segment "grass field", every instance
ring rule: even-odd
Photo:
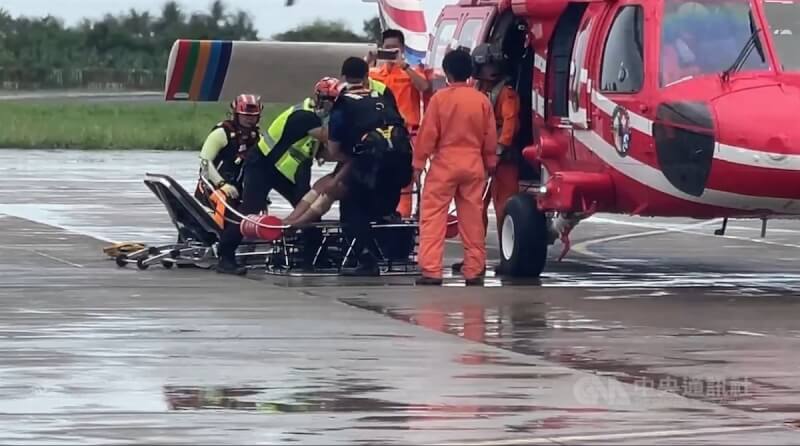
[[[225,103],[142,102],[114,103],[110,102],[94,103],[68,102],[27,102],[1,101],[0,106],[0,122],[4,122],[4,129],[0,133],[0,148],[49,148],[199,150],[205,138],[215,124],[225,118],[228,109]],[[285,106],[266,106],[261,125],[265,127]]]

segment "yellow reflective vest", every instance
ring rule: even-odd
[[[385,83],[375,80],[374,80],[370,78],[369,80],[369,84],[370,90],[375,91],[380,95],[383,95],[387,87]]]
[[[295,182],[295,176],[300,164],[312,158],[317,147],[316,139],[308,135],[293,143],[286,152],[280,158],[276,163],[277,170],[293,183]],[[266,132],[261,135],[258,145],[264,155],[268,155],[282,137],[288,119],[291,114],[300,110],[314,112],[313,101],[311,98],[306,98],[303,102],[289,108],[283,112],[271,123]]]

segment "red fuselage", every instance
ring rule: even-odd
[[[542,165],[546,173],[538,200],[540,209],[565,212],[588,210],[654,216],[686,216],[698,218],[800,214],[800,126],[796,117],[800,107],[800,53],[793,36],[800,36],[800,7],[791,2],[732,0],[625,0],[576,4],[560,1],[512,0],[513,11],[528,18],[534,52],[534,121],[538,137],[534,145],[524,150],[525,159]]]

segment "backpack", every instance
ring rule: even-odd
[[[405,126],[405,122],[397,109],[382,96],[375,93],[353,92],[340,95],[341,106],[347,107],[347,112],[352,114],[353,120],[356,124],[351,132],[350,151],[353,161],[356,180],[364,186],[372,189],[384,187],[401,189],[410,183],[413,177],[412,158],[412,148],[410,135]]]

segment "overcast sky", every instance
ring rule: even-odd
[[[284,7],[285,0],[224,0],[229,8],[247,10],[251,15],[262,39],[305,22],[309,22],[319,17],[330,19],[341,19],[348,23],[354,31],[361,32],[363,21],[377,14],[377,5],[358,0],[296,0],[296,5],[292,7]],[[166,0],[71,0],[65,1],[43,0],[0,0],[0,8],[6,9],[15,17],[19,15],[40,16],[50,14],[64,19],[67,25],[75,24],[83,17],[98,18],[107,13],[118,13],[133,8],[142,11],[147,10],[157,14]],[[425,0],[426,18],[431,31],[442,5],[453,3],[457,0]],[[185,11],[201,11],[208,10],[211,0],[178,1]]]

